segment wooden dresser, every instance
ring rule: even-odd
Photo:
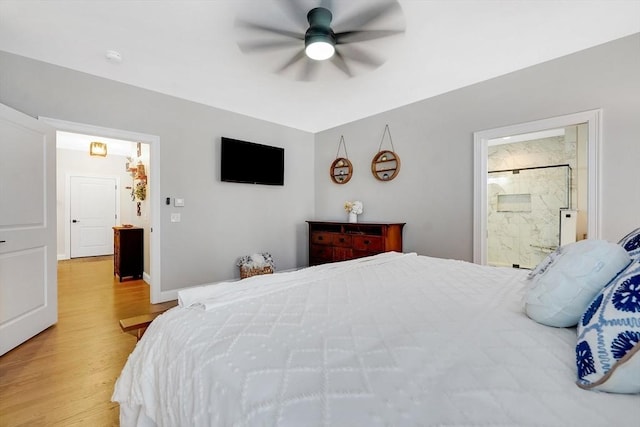
[[[402,252],[402,230],[405,223],[351,223],[316,221],[306,221],[309,225],[309,265],[316,265],[331,262],[348,260],[377,254],[389,251]]]
[[[136,279],[143,277],[143,228],[135,227],[113,227],[114,233],[114,275],[118,276],[121,282],[123,278],[130,277]]]

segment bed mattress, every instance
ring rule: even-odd
[[[566,426],[637,426],[640,419],[640,396],[609,394],[583,390],[575,385],[575,329],[547,327],[536,323],[524,315],[523,305],[526,271],[407,254],[387,253],[372,257],[181,291],[179,306],[158,317],[132,352],[116,384],[113,399],[121,405],[121,425],[194,426],[443,426],[497,425]]]

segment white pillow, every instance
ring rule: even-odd
[[[589,304],[602,288],[630,263],[630,258],[627,252],[619,245],[602,240],[594,240],[588,239],[565,245],[542,261],[530,274],[530,285],[525,298],[526,314],[535,321],[545,325],[557,327],[570,327],[576,325]]]
[[[640,259],[635,261],[615,278],[613,282],[599,293],[585,312],[578,326],[578,338],[576,348],[576,359],[578,379],[578,385],[583,388],[616,393],[640,393]]]

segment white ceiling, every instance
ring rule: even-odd
[[[0,0],[0,49],[99,76],[311,132],[316,132],[475,83],[590,47],[640,31],[640,0],[400,0],[406,33],[382,40],[359,43],[359,47],[384,56],[387,62],[374,70],[360,70],[352,79],[336,72],[331,64],[324,64],[316,81],[299,81],[289,75],[276,74],[272,71],[286,61],[296,49],[249,55],[241,52],[237,42],[248,35],[233,24],[238,17],[302,32],[282,11],[283,0],[119,0]],[[334,22],[338,25],[341,16],[370,6],[375,0],[334,0]],[[122,63],[109,62],[105,57],[107,50],[115,50],[122,54]],[[321,0],[299,0],[310,9]],[[377,23],[382,27],[403,21],[398,21]]]

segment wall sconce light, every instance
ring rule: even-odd
[[[98,142],[91,142],[90,145],[90,155],[93,156],[97,156],[106,157],[107,153],[107,145],[106,143]]]

